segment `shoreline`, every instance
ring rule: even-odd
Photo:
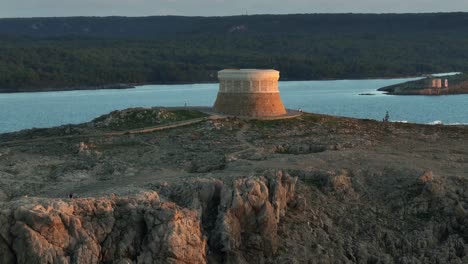
[[[402,96],[431,96],[429,97],[438,96],[463,95],[468,93],[468,87],[467,89],[451,91],[447,92],[446,91],[442,91],[438,93],[437,90],[435,90],[429,91],[428,89],[416,90],[411,90],[404,92],[393,92],[384,90],[380,90],[383,88],[381,88],[376,91],[384,92],[385,95]]]
[[[397,84],[387,86],[377,89],[377,91],[383,92],[388,95],[418,96],[438,96],[453,95],[468,94],[468,81],[467,76],[461,73],[453,76],[447,76],[445,77],[449,84],[448,87],[435,88],[429,81],[435,77],[428,77],[413,81],[409,81]],[[433,75],[437,78],[442,75]]]
[[[6,89],[0,89],[0,94],[22,93],[49,92],[58,92],[69,91],[92,90],[99,90],[118,89],[116,90],[125,89],[131,89],[136,88],[137,85],[129,84],[111,84],[107,85],[87,86],[68,87],[58,88],[37,88],[29,90],[26,90],[22,88],[16,89],[12,88]]]
[[[52,92],[70,91],[91,90],[126,89],[133,89],[139,86],[150,85],[180,85],[203,84],[211,84],[218,83],[218,81],[196,81],[192,82],[176,81],[174,82],[157,82],[135,83],[124,83],[89,86],[61,87],[63,88],[34,88],[30,89],[18,88],[0,88],[0,94],[19,93]],[[395,76],[393,77],[380,77],[354,78],[350,78],[322,79],[307,80],[299,79],[280,79],[280,82],[289,82],[296,81],[300,82],[319,81],[335,81],[358,80],[378,80],[399,79],[403,79],[418,78],[422,76]]]
[[[359,118],[325,114],[309,112],[303,112],[299,113],[298,111],[291,109],[287,109],[288,114],[282,116],[257,118],[253,117],[232,116],[219,114],[212,112],[210,106],[188,106],[190,107],[178,106],[167,107],[159,106],[155,106],[151,107],[140,107],[128,108],[120,110],[115,110],[101,116],[109,115],[115,112],[136,111],[139,109],[162,109],[170,111],[179,110],[183,110],[196,111],[212,117],[223,118],[236,118],[244,120],[269,121],[288,119],[293,119],[299,117],[304,114],[314,115],[337,119],[361,121],[369,121],[383,123],[381,120],[364,118]],[[44,127],[36,127],[23,129],[14,131],[0,132],[0,136],[11,135],[26,133],[36,133],[34,132],[62,129],[84,126],[85,125],[92,122],[99,117],[97,117],[87,122],[63,124],[58,126]],[[468,128],[468,123],[462,123],[458,122],[454,123],[416,123],[394,120],[390,120],[387,124],[394,124],[411,125],[433,127],[453,127]]]

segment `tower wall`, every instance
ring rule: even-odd
[[[259,117],[262,116],[278,116],[286,114],[286,111],[280,97],[278,86],[279,72],[274,70],[253,70],[247,69],[245,70],[223,70],[218,72],[218,76],[220,84],[219,91],[213,109],[216,112],[230,115]]]

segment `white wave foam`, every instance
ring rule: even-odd
[[[468,123],[462,123],[457,122],[453,123],[449,123],[445,125],[464,125],[462,126],[468,125]]]
[[[441,125],[444,123],[440,120],[436,120],[431,122],[430,122],[427,124],[434,125]]]

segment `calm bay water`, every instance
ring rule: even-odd
[[[148,85],[137,87],[136,89],[75,91],[26,93],[0,94],[0,133],[15,131],[36,127],[48,127],[86,122],[114,110],[133,107],[170,106],[183,106],[185,101],[190,106],[208,106],[213,105],[218,88],[218,84],[193,84],[191,85]],[[417,79],[418,78],[406,79],[345,80],[329,81],[302,81],[280,82],[280,90],[283,102],[287,108],[294,109],[302,108],[304,111],[334,115],[381,120],[388,110],[391,120],[418,123],[428,123],[440,121],[446,124],[468,124],[468,95],[456,95],[435,97],[423,96],[391,96],[375,91],[381,87]],[[362,93],[372,93],[376,95],[368,96],[358,95]]]

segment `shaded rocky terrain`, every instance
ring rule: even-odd
[[[86,124],[48,129],[32,130],[0,135],[0,263],[468,263],[468,250],[468,128],[464,127],[386,123],[310,114],[283,120],[248,120],[214,116],[207,118],[193,111],[183,111],[151,109],[133,109],[104,116]],[[166,126],[178,121],[201,117],[201,121],[151,132],[142,129],[126,133],[127,129]],[[109,133],[117,129],[121,134]]]

